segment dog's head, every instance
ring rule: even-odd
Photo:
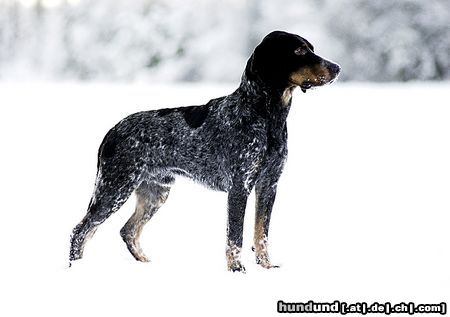
[[[285,88],[299,86],[303,92],[310,88],[324,85],[333,82],[337,77],[340,71],[340,66],[321,57],[315,54],[313,46],[305,39],[297,35],[280,31],[274,31],[266,36],[262,41],[255,49],[247,64],[246,71],[247,78],[252,79],[257,78],[273,88]]]

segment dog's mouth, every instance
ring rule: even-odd
[[[324,79],[326,78],[319,78],[318,80],[314,81],[309,81],[309,80],[302,82],[299,86],[302,92],[305,93],[306,93],[307,90],[314,89],[314,88],[322,86],[328,83],[329,82]]]
[[[308,81],[304,81],[300,84],[295,82],[291,80],[290,79],[290,84],[293,86],[301,87],[300,88],[303,93],[307,93],[305,92],[317,85],[313,83],[314,82],[307,80]]]
[[[340,71],[340,66],[334,63],[328,61],[324,61],[313,67],[304,67],[293,73],[291,75],[289,79],[291,84],[300,87],[302,92],[306,94],[306,91],[316,87],[318,87],[333,83],[337,78]]]
[[[326,85],[333,83],[336,79],[337,77],[336,75],[328,76],[320,75],[322,76],[319,76],[313,80],[307,80],[302,82],[299,86],[304,94],[307,90]]]
[[[304,81],[306,82],[303,82],[300,86],[302,92],[305,93],[306,93],[307,90],[312,88],[313,87],[313,83],[308,81]]]
[[[319,76],[316,78],[303,80],[301,83],[295,83],[295,82],[291,80],[291,83],[296,86],[300,87],[301,91],[305,94],[307,90],[314,89],[315,87],[319,87],[324,85],[330,83],[330,79],[324,76]]]

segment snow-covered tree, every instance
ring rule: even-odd
[[[450,75],[450,2],[446,0],[370,0],[214,0],[23,0],[0,0],[0,79],[40,78],[89,80],[208,81],[238,81],[248,56],[264,35],[276,29],[289,31],[306,37],[314,43],[318,53],[335,60],[343,66],[342,78],[349,80],[371,80],[382,81],[397,80],[448,79]]]
[[[343,78],[353,80],[397,81],[450,79],[450,2],[446,0],[398,0],[394,1],[374,0],[350,0],[334,1],[328,0],[325,9],[326,14],[324,19],[330,36],[334,41],[337,56],[343,67]]]

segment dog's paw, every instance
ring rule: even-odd
[[[142,262],[150,262],[150,259],[142,252],[138,252],[140,253],[134,254],[133,255],[137,261]]]
[[[267,256],[257,256],[256,259],[256,263],[263,267],[263,268],[270,269],[274,268],[278,268],[280,267],[279,265],[275,265],[271,264],[271,263]]]
[[[245,268],[240,261],[236,261],[232,263],[228,266],[228,271],[233,272],[238,272],[246,274],[246,270]]]
[[[136,261],[143,262],[150,262],[150,260],[144,253],[140,247],[135,245],[136,244],[131,244],[127,246],[130,252],[136,260]]]
[[[279,268],[281,267],[278,265],[274,265],[270,263],[257,263],[260,265],[264,268],[266,269]]]
[[[149,258],[147,257],[140,246],[139,242],[134,235],[127,234],[127,233],[123,228],[120,232],[121,235],[123,240],[126,244],[129,251],[136,260],[140,262],[150,262]]]

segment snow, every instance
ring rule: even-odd
[[[119,231],[134,209],[134,197],[103,224],[86,247],[84,258],[68,268],[69,234],[84,214],[94,185],[97,148],[108,129],[125,116],[136,111],[165,107],[205,103],[208,99],[232,92],[235,86],[194,84],[175,85],[47,84],[0,84],[2,99],[0,108],[2,220],[0,239],[2,254],[0,316],[135,316],[212,316],[275,316],[277,301],[345,301],[438,303],[447,299],[450,289],[449,225],[450,221],[450,82],[429,84],[337,84],[305,93],[296,92],[289,119],[289,158],[278,188],[269,240],[272,261],[282,267],[268,271],[256,265],[250,249],[254,215],[254,197],[249,200],[245,224],[243,260],[248,274],[233,274],[226,271],[225,248],[226,214],[226,195],[206,189],[185,179],[178,179],[166,203],[144,229],[141,243],[151,263],[138,263],[130,255],[120,237]]]

